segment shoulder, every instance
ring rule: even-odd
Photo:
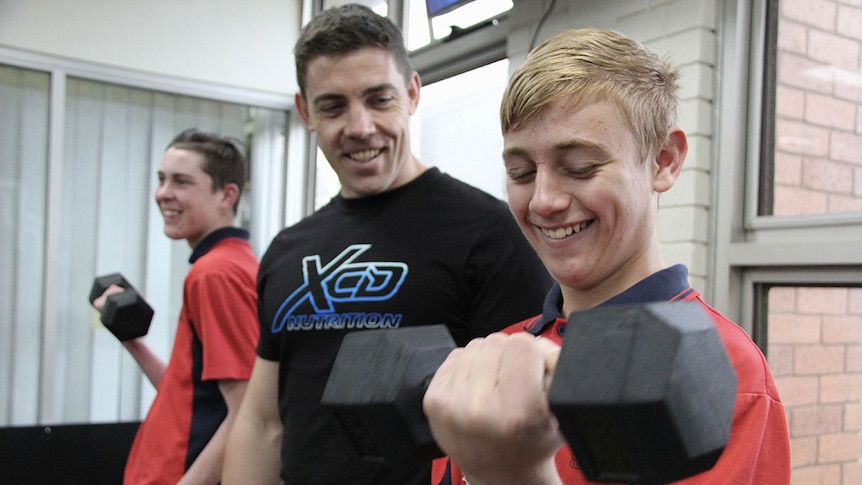
[[[508,212],[507,206],[505,202],[478,188],[444,173],[437,173],[435,177],[429,181],[435,185],[436,190],[430,193],[441,191],[448,197],[454,197],[454,201],[468,200],[487,210],[497,211],[502,209]]]
[[[225,276],[233,274],[256,274],[259,264],[248,241],[237,238],[226,238],[218,243],[191,266],[187,279],[208,279],[214,276]]]
[[[735,323],[701,300],[702,304],[710,313],[736,372],[739,383],[739,393],[766,394],[778,401],[778,393],[765,357],[760,349],[742,327]]]

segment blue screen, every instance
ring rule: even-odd
[[[426,5],[429,18],[448,10],[454,9],[453,7],[468,3],[473,0],[426,0]]]

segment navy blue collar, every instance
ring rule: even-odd
[[[227,238],[237,238],[245,240],[249,240],[249,233],[247,230],[235,227],[226,227],[215,230],[208,235],[194,248],[188,262],[193,263],[204,255],[219,242]]]
[[[678,264],[659,271],[649,276],[623,292],[613,297],[600,305],[638,303],[656,301],[667,301],[683,299],[694,291],[689,285],[686,266]],[[552,287],[544,300],[542,316],[526,328],[530,333],[538,335],[548,325],[563,317],[561,313],[563,299],[559,283],[555,283]]]

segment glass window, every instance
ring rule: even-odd
[[[417,0],[406,0],[407,6],[407,19],[406,40],[409,50],[416,50],[435,41],[439,41],[452,35],[457,36],[479,27],[487,23],[494,22],[495,18],[509,11],[513,6],[511,0],[471,0],[465,1]],[[428,12],[434,13],[436,9],[440,10],[431,17]]]
[[[862,211],[862,123],[862,74],[860,70],[862,5],[857,2],[812,2],[808,0],[783,0],[772,4],[777,37],[772,39],[775,56],[767,55],[768,63],[774,58],[776,65],[766,67],[775,71],[774,100],[765,105],[765,132],[774,132],[774,145],[766,149],[759,214],[782,216]]]
[[[508,78],[509,59],[505,59],[423,87],[419,109],[413,119],[412,130],[416,155],[427,165],[438,166],[440,170],[481,189],[505,201],[505,171],[501,156],[503,144],[499,118],[499,107]]]
[[[40,366],[42,307],[40,303],[44,289],[45,254],[47,235],[47,216],[49,96],[49,74],[0,65],[0,138],[0,234],[0,330],[0,426],[16,423],[34,423],[38,419]]]
[[[494,19],[512,9],[512,0],[394,0],[403,10],[404,21],[395,21],[402,26],[408,51],[416,50],[433,42],[446,38],[455,31],[455,35],[467,32],[484,24],[495,21]],[[359,3],[367,6],[379,14],[386,16],[390,14],[389,1],[385,0],[324,0],[322,4],[323,9],[348,3]]]
[[[791,439],[792,461],[794,482],[843,484],[858,483],[859,463],[862,458],[862,288],[846,287],[773,286],[767,289],[768,359],[787,413]]]

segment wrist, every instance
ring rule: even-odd
[[[562,481],[557,473],[555,461],[552,459],[535,467],[521,468],[514,470],[499,470],[488,473],[488,471],[473,473],[462,470],[463,476],[461,485],[562,485]]]

